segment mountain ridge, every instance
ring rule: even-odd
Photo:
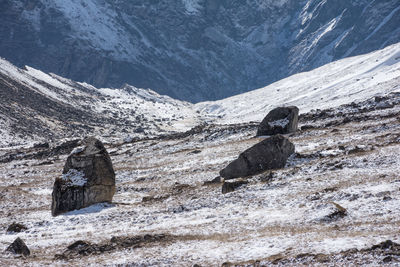
[[[93,0],[83,2],[75,0],[69,1],[56,0],[14,1],[3,0],[0,15],[5,19],[0,28],[0,55],[20,67],[26,65],[78,81],[90,83],[98,87],[119,87],[126,82],[140,88],[151,88],[159,93],[194,102],[220,99],[264,86],[295,73],[306,71],[344,57],[367,53],[400,41],[400,4],[397,0],[379,1],[354,0],[350,1],[296,1],[292,0],[278,1],[241,1],[217,2],[209,0],[187,1],[173,1],[163,0],[158,2]]]

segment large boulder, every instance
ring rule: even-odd
[[[257,131],[257,136],[283,134],[291,133],[297,131],[298,125],[298,119],[299,109],[293,105],[289,107],[280,107],[276,108],[269,112],[267,116],[261,122]]]
[[[281,135],[274,135],[256,144],[239,155],[239,157],[222,170],[220,172],[220,176],[226,179],[232,179],[240,177],[244,177],[253,175],[272,169],[276,169],[284,167],[289,156],[294,153],[294,145],[286,138]]]
[[[55,216],[61,213],[86,207],[99,202],[111,202],[115,191],[115,175],[110,157],[103,144],[98,140],[92,137],[82,140],[82,146],[75,148],[68,157],[61,177],[56,178],[53,188],[52,199],[52,215]]]

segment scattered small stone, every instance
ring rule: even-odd
[[[187,211],[189,211],[189,209],[182,205],[178,205],[180,206],[171,209],[172,212],[175,213],[181,213]]]
[[[9,225],[6,232],[9,233],[18,233],[24,231],[28,229],[25,225],[18,223],[14,222],[10,225]]]
[[[321,197],[320,193],[317,192],[313,194],[309,196],[307,196],[307,198],[308,200],[313,201],[320,200],[321,198]]]
[[[11,252],[11,253],[25,256],[25,257],[30,255],[30,251],[29,249],[21,238],[18,237],[6,250],[7,252]]]
[[[389,250],[387,249],[394,250],[400,250],[400,244],[394,242],[390,240],[386,240],[386,241],[380,243],[376,245],[372,246],[370,250],[375,250],[380,249]]]
[[[54,162],[50,160],[48,161],[43,161],[37,164],[37,166],[47,165],[51,165],[55,163]]]
[[[329,188],[325,188],[323,191],[326,193],[337,191],[339,189],[336,187],[331,187]]]
[[[247,184],[249,182],[247,181],[241,180],[243,181],[228,182],[224,182],[224,184],[222,186],[222,193],[224,194],[228,193],[233,192],[238,188],[243,185]]]
[[[260,178],[261,182],[269,182],[274,178],[274,174],[273,172],[269,172],[269,174]]]
[[[162,201],[170,197],[168,196],[170,195],[167,195],[163,196],[146,196],[142,198],[142,202],[147,202],[158,201]]]
[[[68,246],[66,250],[61,254],[56,254],[55,257],[56,260],[66,260],[76,258],[80,258],[83,256],[95,255],[99,255],[108,252],[119,249],[132,248],[137,248],[151,243],[160,242],[167,238],[172,239],[174,237],[161,234],[151,235],[147,234],[142,236],[124,237],[113,237],[108,241],[97,244],[92,243],[87,241],[79,240]]]
[[[219,176],[209,181],[205,181],[203,184],[204,186],[207,185],[219,184],[223,182],[223,178],[222,178]]]
[[[48,145],[50,144],[46,142],[44,143],[38,143],[33,146],[33,148],[38,149],[43,148],[47,148],[51,147]]]
[[[189,151],[188,155],[194,154],[198,154],[202,152],[201,150],[194,150],[190,152]]]
[[[304,125],[300,127],[301,131],[310,130],[308,129],[313,129],[316,127],[312,125]]]
[[[393,259],[391,256],[388,256],[382,259],[384,260],[381,260],[385,263],[391,262]]]
[[[334,211],[328,215],[323,218],[322,221],[329,222],[337,220],[346,216],[347,214],[347,209],[346,209],[340,205],[334,202],[332,202],[330,203],[334,205]]]
[[[389,196],[384,196],[383,199],[383,201],[388,201],[393,199]]]

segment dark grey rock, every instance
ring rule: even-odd
[[[326,222],[330,222],[335,221],[346,216],[347,214],[347,209],[346,209],[340,205],[334,202],[332,202],[332,212],[322,218],[321,221]]]
[[[24,231],[28,229],[25,225],[18,223],[14,222],[10,225],[9,225],[6,232],[9,233],[18,233]]]
[[[18,255],[28,256],[30,255],[30,251],[29,249],[21,238],[18,237],[6,250],[8,252],[10,252],[14,254],[20,254]]]
[[[256,144],[239,155],[239,157],[222,170],[220,172],[220,176],[226,179],[230,179],[254,175],[271,169],[276,169],[284,167],[289,156],[294,153],[294,145],[286,138],[281,135],[274,135]]]
[[[224,182],[224,184],[222,186],[222,193],[224,194],[228,193],[233,192],[238,188],[248,183],[248,181],[236,181],[234,182]]]
[[[297,131],[298,125],[298,119],[299,109],[293,105],[289,107],[280,107],[276,108],[269,112],[267,116],[261,122],[257,131],[257,136],[291,133]]]
[[[64,168],[62,177],[56,179],[53,187],[52,200],[52,215],[55,216],[61,213],[86,207],[99,202],[111,202],[115,191],[115,175],[110,157],[103,144],[98,140],[92,137],[89,137],[82,141],[82,147],[78,147],[73,150],[68,158]]]
[[[212,185],[219,184],[223,182],[223,179],[219,176],[217,177],[216,177],[213,179],[209,181],[206,181],[202,184],[205,185]]]

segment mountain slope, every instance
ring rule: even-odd
[[[191,101],[214,100],[245,92],[265,85],[298,72],[307,71],[335,60],[372,51],[400,41],[400,3],[396,0],[375,1],[361,0],[319,1],[315,0],[245,1],[182,0],[178,1],[164,0],[156,1],[106,0],[72,1],[54,0],[15,1],[2,0],[0,12],[0,55],[20,67],[27,65],[79,81],[84,81],[99,87],[119,87],[126,82],[140,88],[150,88],[162,94]]]
[[[266,114],[276,106],[295,105],[300,108],[300,113],[306,113],[313,109],[325,109],[368,99],[377,96],[400,91],[400,43],[365,55],[348,58],[331,63],[312,71],[294,75],[263,88],[222,100],[192,104],[160,95],[150,90],[140,89],[127,85],[120,89],[96,88],[88,84],[75,82],[53,74],[46,74],[30,67],[19,69],[8,62],[0,59],[0,132],[3,137],[0,141],[0,145],[7,146],[34,141],[55,140],[66,137],[82,137],[89,134],[101,136],[106,139],[119,138],[153,136],[175,132],[182,132],[205,123],[216,124],[246,123],[252,121],[261,121]]]
[[[165,133],[187,130],[198,124],[197,115],[193,109],[191,104],[160,95],[150,90],[140,89],[127,85],[120,89],[96,88],[87,84],[74,82],[53,74],[46,74],[38,70],[28,67],[21,69],[17,68],[5,60],[0,59],[0,133],[2,137],[0,141],[0,146],[17,144],[34,141],[49,141],[67,137],[71,138],[80,137],[90,134],[122,138],[149,135],[157,135]]]
[[[400,91],[400,42],[384,49],[367,54],[348,58],[333,62],[311,71],[297,74],[272,84],[266,87],[218,101],[204,102],[196,104],[195,108],[204,115],[223,123],[233,123],[253,121],[261,121],[270,110],[278,106],[297,105],[303,114],[313,109],[325,109],[356,101],[362,101],[377,95],[384,95],[390,92]]]

